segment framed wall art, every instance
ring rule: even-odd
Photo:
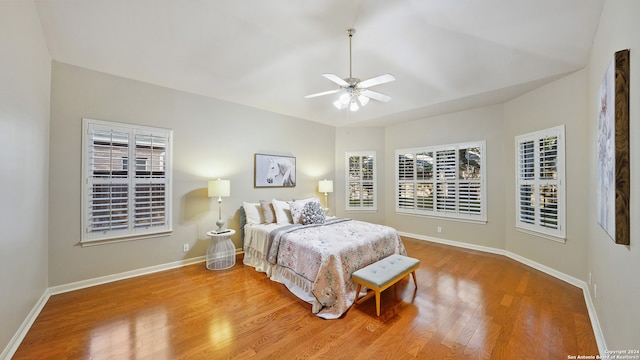
[[[599,103],[597,125],[597,187],[596,191],[597,203],[597,221],[602,228],[615,243],[628,245],[630,241],[630,226],[629,203],[630,199],[629,136],[629,78],[630,68],[629,61],[630,55],[628,50],[622,50],[615,53],[607,69],[598,91],[598,99]]]
[[[254,187],[296,187],[296,157],[287,156],[260,154],[255,153],[254,170]]]

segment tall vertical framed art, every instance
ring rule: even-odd
[[[615,243],[627,245],[630,243],[630,184],[629,113],[629,90],[630,58],[629,49],[616,52],[607,69],[598,91],[598,97],[599,105],[597,125],[597,220],[600,226]]]

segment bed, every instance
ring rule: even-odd
[[[321,318],[334,319],[341,317],[355,301],[355,285],[351,279],[351,273],[392,254],[406,255],[406,250],[396,230],[390,227],[351,219],[325,217],[317,197],[287,202],[276,200],[253,203],[243,203],[241,210],[244,256],[243,263],[265,273],[271,280],[284,284],[292,293],[302,300],[312,305],[312,312]]]

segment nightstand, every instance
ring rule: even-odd
[[[206,268],[210,270],[220,270],[227,269],[234,266],[236,261],[236,251],[235,246],[231,240],[231,236],[235,235],[235,230],[231,229],[228,229],[221,232],[214,231],[210,231],[206,234],[211,238],[211,243],[207,249],[206,256]]]

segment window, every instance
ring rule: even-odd
[[[347,187],[346,192],[347,196],[346,203],[346,210],[377,210],[376,170],[375,151],[368,151],[364,152],[348,152],[345,154],[347,171],[346,176],[346,182]]]
[[[396,212],[403,213],[448,217],[469,220],[486,221],[485,198],[486,191],[484,157],[485,141],[479,141],[470,143],[397,150],[396,155]]]
[[[82,217],[83,231],[82,243],[87,243],[106,240],[117,240],[152,235],[171,231],[171,138],[173,133],[169,130],[145,127],[87,119],[83,119],[83,189],[82,194],[83,202]],[[135,170],[129,166],[129,159],[135,159]]]
[[[564,240],[565,236],[565,200],[564,177],[564,126],[549,129],[522,135],[516,137],[516,226],[521,229]]]

